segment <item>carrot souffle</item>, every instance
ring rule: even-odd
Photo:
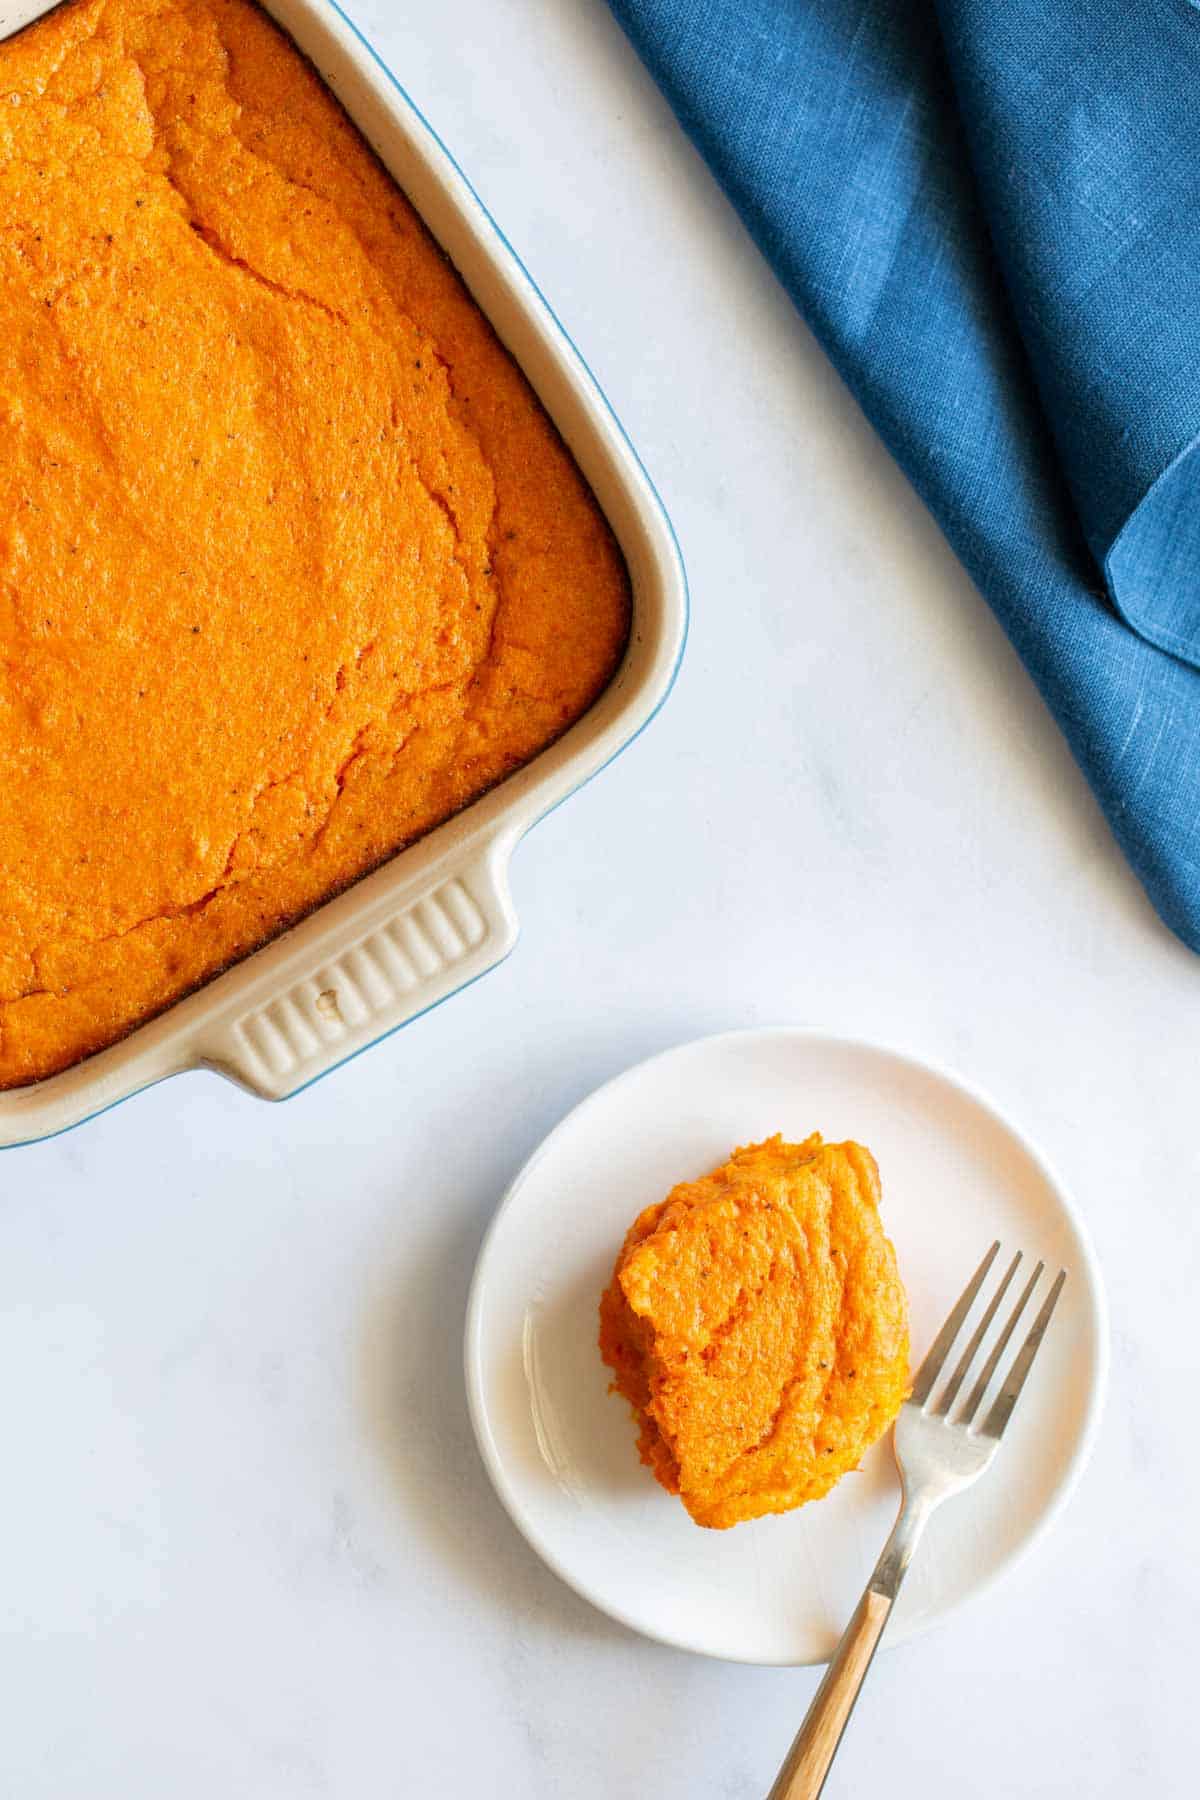
[[[640,1215],[628,1232],[600,1308],[602,1354],[638,1418],[640,1458],[700,1525],[722,1528],[769,1513],[782,1513],[828,1492],[893,1421],[908,1391],[908,1311],[891,1244],[879,1223],[879,1174],[871,1153],[856,1143],[826,1144],[817,1134],[798,1145],[777,1138],[737,1150],[729,1161],[702,1180],[682,1183]]]
[[[529,388],[417,216],[300,53],[249,0],[74,0],[0,45],[0,1087],[43,1077],[110,1042],[474,799],[563,732],[610,680],[628,635],[627,571],[594,499]]]

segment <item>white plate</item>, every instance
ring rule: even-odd
[[[466,1328],[466,1377],[473,1423],[486,1466],[508,1512],[533,1547],[568,1584],[603,1611],[649,1637],[703,1654],[752,1663],[800,1665],[827,1659],[890,1527],[899,1495],[889,1447],[882,1443],[825,1499],[791,1514],[716,1531],[699,1529],[638,1462],[630,1408],[612,1393],[597,1348],[597,1304],[628,1223],[680,1179],[704,1174],[740,1145],[780,1131],[795,1141],[818,1129],[830,1140],[856,1137],[874,1150],[881,1169],[884,1217],[910,1297],[915,1362],[992,1239],[1070,1272],[1055,1318],[998,1460],[981,1484],[937,1513],[898,1603],[887,1641],[895,1643],[926,1627],[1009,1568],[1059,1512],[1086,1460],[1101,1411],[1107,1371],[1107,1323],[1101,1281],[1087,1236],[1067,1195],[1042,1158],[990,1104],[953,1077],[897,1051],[798,1027],[730,1033],[681,1046],[628,1071],[589,1097],[552,1132],[515,1179],[484,1242],[472,1287]]]

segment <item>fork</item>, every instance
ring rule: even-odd
[[[902,1502],[897,1520],[767,1800],[817,1800],[926,1523],[937,1505],[973,1484],[991,1464],[1045,1334],[1067,1275],[1060,1270],[980,1426],[972,1423],[1009,1342],[1044,1270],[1040,1260],[1029,1278],[967,1396],[952,1419],[951,1412],[1021,1262],[1021,1251],[1016,1252],[936,1402],[930,1404],[933,1391],[999,1252],[999,1241],[993,1243],[936,1337],[915,1378],[912,1391],[897,1417],[892,1441],[902,1486]]]

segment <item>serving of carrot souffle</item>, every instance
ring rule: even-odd
[[[0,46],[0,1087],[40,1078],[109,1043],[452,814],[534,755],[588,707],[613,674],[628,633],[627,571],[595,500],[521,375],[417,216],[300,53],[249,0],[73,0]]]
[[[706,1178],[681,1184],[639,1216],[629,1230],[600,1306],[600,1351],[638,1419],[640,1458],[700,1525],[720,1528],[801,1505],[828,1492],[892,1423],[908,1391],[908,1311],[891,1244],[879,1223],[879,1174],[871,1153],[856,1143],[826,1144],[817,1134],[798,1146],[776,1138],[744,1148]]]

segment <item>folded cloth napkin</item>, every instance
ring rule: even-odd
[[[1164,920],[1196,951],[1200,934],[1200,0],[610,0],[612,8],[773,267],[982,590],[1056,716],[1122,847]]]

